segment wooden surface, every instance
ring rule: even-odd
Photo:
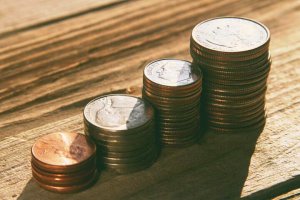
[[[191,0],[111,1],[46,1],[36,0],[16,1],[0,0],[0,173],[0,199],[56,199],[237,199],[300,199],[300,193],[300,28],[300,1],[294,0],[228,0],[224,1],[214,0],[195,1]],[[58,130],[83,132],[82,119],[82,107],[94,97],[108,93],[127,93],[139,95],[142,84],[142,71],[145,64],[151,60],[166,57],[184,58],[190,60],[189,51],[189,39],[193,26],[204,19],[226,15],[244,16],[263,22],[271,30],[271,50],[273,61],[267,95],[268,118],[265,130],[259,134],[222,135],[214,133],[206,133],[203,139],[196,145],[182,149],[164,149],[158,161],[149,169],[129,175],[118,175],[109,171],[102,172],[99,180],[94,187],[76,194],[61,195],[48,192],[39,188],[31,177],[30,166],[30,147],[37,138],[45,134]]]

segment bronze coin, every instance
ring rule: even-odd
[[[55,186],[50,184],[46,184],[36,179],[35,180],[40,186],[41,187],[49,191],[59,193],[73,193],[81,191],[85,189],[86,189],[94,184],[98,178],[98,173],[96,169],[94,172],[94,173],[89,180],[79,185],[63,186]]]
[[[212,98],[206,98],[206,101],[210,103],[207,103],[211,105],[219,104],[226,105],[230,105],[234,104],[233,108],[235,106],[236,106],[248,104],[248,105],[251,104],[251,106],[253,102],[257,102],[263,99],[265,99],[265,92],[261,92],[263,93],[257,95],[252,98],[248,98],[242,99],[243,98],[238,99],[230,98],[223,98],[225,97],[217,98],[216,96]]]
[[[249,121],[239,122],[224,122],[208,121],[207,124],[217,128],[239,128],[248,127],[257,123],[265,119],[266,118],[265,113],[266,112],[263,112],[257,117],[253,119],[247,120]]]
[[[157,151],[148,156],[143,160],[136,163],[126,164],[120,164],[110,163],[106,163],[106,165],[108,168],[113,170],[118,173],[123,174],[131,173],[143,170],[150,167],[157,159],[158,155],[158,151]]]
[[[155,145],[151,145],[147,150],[148,151],[139,152],[139,154],[129,157],[110,157],[106,156],[102,157],[103,162],[107,164],[107,163],[112,164],[128,164],[137,163],[145,160],[150,154],[150,156],[154,154],[157,150],[156,148],[159,148]]]
[[[246,94],[237,96],[233,96],[224,94],[214,93],[207,93],[204,95],[203,96],[204,100],[205,98],[212,99],[210,98],[215,99],[213,98],[220,99],[228,99],[233,101],[234,100],[241,100],[245,99],[254,98],[258,96],[259,94],[266,93],[267,89],[267,86],[265,86],[251,93]]]
[[[182,98],[169,98],[158,96],[149,92],[145,90],[143,90],[143,95],[147,96],[147,99],[149,99],[151,103],[156,104],[154,105],[158,104],[162,106],[171,106],[184,105],[196,102],[200,100],[201,92],[201,91],[197,93],[193,94],[193,96],[190,96]]]
[[[243,75],[240,79],[239,77],[240,80],[227,77],[223,76],[215,77],[217,76],[212,77],[207,75],[207,78],[209,78],[209,82],[214,82],[218,84],[230,86],[236,87],[234,86],[240,86],[240,87],[249,85],[250,84],[254,84],[259,83],[262,81],[267,82],[268,77],[270,68],[264,72],[264,74],[256,74],[255,77],[248,76],[249,78],[251,77],[251,79],[246,78],[242,79]]]
[[[204,93],[210,93],[224,95],[232,96],[236,96],[247,95],[261,89],[262,88],[266,87],[268,81],[264,80],[263,81],[258,83],[240,86],[232,86],[217,84],[211,84],[211,83],[204,87]]]
[[[144,82],[143,89],[153,94],[155,94],[159,96],[165,97],[182,98],[186,97],[191,96],[194,94],[202,91],[202,81],[201,84],[195,84],[193,88],[189,88],[184,90],[179,90],[175,89],[171,90],[166,90],[163,88],[156,88],[152,86],[154,85],[150,85]]]
[[[264,99],[260,101],[255,105],[246,105],[242,107],[230,107],[232,106],[224,107],[217,107],[209,106],[205,107],[205,113],[210,114],[210,113],[213,115],[215,113],[219,115],[229,116],[234,114],[235,115],[240,115],[244,116],[248,114],[248,113],[252,113],[257,111],[261,109],[261,108],[265,106],[265,101]]]
[[[196,61],[195,61],[198,67],[202,68],[204,74],[210,74],[214,73],[214,72],[218,74],[223,75],[234,77],[235,76],[252,75],[260,72],[269,67],[269,66],[272,62],[271,57],[267,58],[269,59],[263,60],[262,59],[259,63],[251,64],[249,62],[247,66],[238,66],[237,62],[235,65],[231,64],[225,65],[222,66],[218,65],[217,66],[200,63],[199,63]]]
[[[264,65],[267,61],[271,61],[271,56],[269,51],[266,51],[264,54],[254,59],[243,61],[225,61],[227,62],[222,61],[212,60],[206,59],[201,57],[201,58],[191,52],[193,59],[193,63],[198,66],[201,66],[201,69],[207,70],[211,69],[214,70],[226,70],[226,72],[236,73],[242,71],[252,71],[254,66],[254,68]],[[250,65],[251,66],[253,67],[251,69]]]
[[[100,149],[100,150],[107,151],[127,152],[133,151],[137,151],[144,148],[145,146],[150,145],[151,145],[156,142],[157,138],[155,137],[152,138],[148,140],[144,140],[134,144],[128,145],[114,145],[99,141],[95,141]]]
[[[206,111],[205,113],[207,117],[207,118],[211,118],[213,119],[218,118],[231,119],[235,119],[246,118],[250,117],[254,115],[262,110],[265,110],[265,103],[263,103],[258,106],[256,106],[252,108],[252,106],[250,110],[243,111],[245,110],[240,111],[239,109],[237,112],[235,110],[221,111],[215,111],[209,110],[211,111]]]
[[[138,131],[139,132],[133,133],[133,132],[129,134],[116,134],[107,132],[103,132],[96,129],[88,128],[85,125],[85,133],[89,136],[93,138],[95,140],[102,141],[123,142],[134,142],[140,140],[145,140],[155,135],[155,128],[156,126],[153,122],[147,129]]]
[[[43,171],[39,169],[32,163],[32,173],[33,177],[43,183],[55,186],[64,186],[79,185],[89,180],[93,174],[96,169],[96,164],[91,168],[90,169],[86,169],[80,172],[67,174],[54,174]]]
[[[218,133],[224,133],[229,134],[227,133],[234,134],[240,134],[252,132],[261,132],[263,130],[266,123],[266,116],[264,119],[260,121],[255,124],[250,125],[250,126],[239,128],[235,128],[219,127],[209,126],[208,129]]]
[[[102,157],[119,158],[127,158],[136,157],[149,151],[150,148],[153,148],[153,146],[157,148],[157,142],[149,144],[148,144],[141,148],[133,151],[117,152],[119,151],[106,151],[102,149],[100,150],[101,158],[102,160]]]
[[[215,55],[208,52],[206,52],[196,47],[197,46],[190,45],[190,51],[193,52],[193,55],[197,55],[197,57],[201,57],[202,59],[211,60],[215,60],[219,62],[238,61],[244,62],[251,59],[256,59],[261,56],[265,54],[268,50],[268,45],[264,48],[259,51],[255,52],[255,54],[243,55],[221,55]]]
[[[186,147],[194,144],[197,143],[198,139],[199,139],[199,135],[198,134],[194,134],[196,135],[189,137],[191,138],[177,139],[179,138],[173,139],[163,138],[161,139],[163,144],[163,146],[170,147]]]
[[[70,132],[57,132],[55,133],[49,134],[42,137],[37,140],[32,147],[31,152],[33,158],[38,165],[43,168],[50,171],[69,171],[76,170],[87,162],[95,155],[96,151],[96,145],[88,138],[84,135]]]
[[[262,115],[265,115],[266,112],[265,109],[261,109],[256,112],[251,114],[251,115],[239,117],[233,115],[232,117],[217,116],[217,115],[212,116],[208,116],[207,119],[207,120],[211,122],[222,123],[230,123],[232,124],[237,123],[241,123],[253,120],[257,118]]]

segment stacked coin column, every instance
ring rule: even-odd
[[[187,61],[171,59],[164,59],[160,60],[157,60],[147,65],[144,70],[143,83],[143,98],[147,99],[155,108],[157,117],[156,117],[160,135],[161,143],[167,146],[186,146],[194,143],[198,140],[200,125],[200,100],[202,84],[202,76],[201,72],[197,67],[193,67],[191,63]]]
[[[270,39],[269,30],[262,24],[249,19],[229,17],[223,18],[216,18],[205,21],[195,26],[192,32],[190,44],[190,51],[194,63],[200,67],[203,73],[204,78],[203,85],[203,105],[205,112],[205,118],[208,128],[220,132],[224,132],[237,133],[245,131],[257,131],[263,129],[265,122],[265,97],[267,86],[267,78],[270,70],[271,60],[268,48]]]
[[[95,182],[98,176],[96,165],[96,145],[85,136],[80,134],[65,132],[59,132],[46,135],[37,140],[33,146],[31,151],[32,155],[31,166],[32,164],[32,175],[39,185],[43,188],[54,192],[65,193],[76,192],[85,189]]]
[[[84,123],[85,133],[91,137],[96,143],[98,147],[98,156],[100,165],[114,170],[119,173],[128,173],[138,171],[148,167],[156,160],[158,154],[157,139],[154,128],[154,111],[151,105],[143,100],[143,99],[126,95],[108,95],[106,96],[102,96],[89,102],[84,109]]]

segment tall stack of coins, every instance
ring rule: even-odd
[[[81,134],[66,132],[58,132],[56,133],[49,134],[38,139],[32,147],[32,158],[31,162],[32,168],[32,175],[39,185],[43,188],[54,192],[65,193],[76,192],[85,189],[94,183],[98,176],[96,165],[96,145],[85,136]]]
[[[200,67],[204,75],[203,86],[204,95],[203,102],[205,113],[205,118],[209,129],[215,130],[219,132],[238,132],[263,129],[265,122],[265,97],[267,86],[267,78],[270,70],[271,60],[269,52],[270,33],[268,29],[262,24],[249,19],[232,17],[226,17],[222,18],[216,18],[205,21],[195,26],[192,32],[190,44],[190,52],[194,62]]]
[[[107,95],[95,99],[88,103],[84,109],[84,123],[85,133],[91,137],[95,141],[98,146],[100,164],[114,170],[119,173],[128,173],[138,171],[148,167],[156,160],[158,154],[157,137],[155,132],[154,111],[151,105],[142,99],[141,98],[125,95]]]
[[[168,146],[186,146],[195,143],[197,140],[199,135],[200,121],[200,99],[202,87],[202,73],[198,68],[193,66],[190,62],[182,60],[170,59],[160,59],[152,62],[145,67],[143,78],[143,97],[153,104],[156,110],[157,117],[156,118],[160,134],[161,144]]]

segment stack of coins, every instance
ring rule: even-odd
[[[58,132],[46,135],[37,140],[33,146],[31,151],[32,155],[31,166],[32,164],[32,175],[39,185],[43,188],[54,192],[67,193],[80,191],[92,185],[96,180],[98,176],[96,165],[96,145],[87,137],[81,134],[66,132]]]
[[[156,117],[162,145],[169,146],[187,146],[196,142],[199,136],[200,124],[200,99],[202,87],[202,73],[198,68],[193,66],[190,62],[182,60],[170,59],[162,59],[151,62],[144,68],[143,83],[143,98],[147,99],[155,107],[157,116]]]
[[[126,95],[107,95],[95,99],[88,103],[84,109],[84,123],[85,133],[91,137],[96,143],[98,145],[100,165],[114,170],[119,173],[128,173],[138,171],[149,167],[156,159],[158,154],[157,139],[157,135],[155,132],[154,111],[151,105],[147,102],[140,98]]]
[[[205,21],[195,26],[192,32],[190,46],[190,51],[194,63],[198,65],[201,69],[204,77],[203,84],[203,104],[205,112],[205,117],[208,128],[220,132],[228,132],[232,133],[256,130],[262,130],[265,123],[265,97],[267,86],[267,78],[270,70],[271,60],[269,52],[269,47],[270,37],[269,30],[262,24],[249,19],[232,17],[226,17],[222,18],[216,18]]]

